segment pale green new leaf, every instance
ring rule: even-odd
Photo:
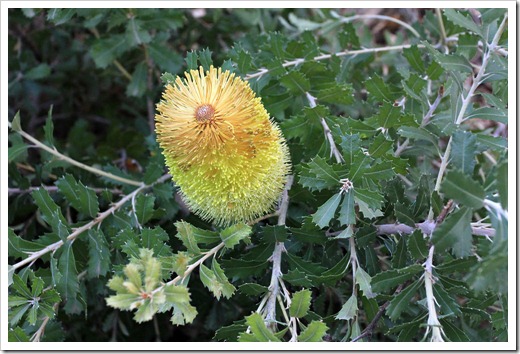
[[[311,291],[307,289],[302,290],[297,292],[293,294],[291,304],[289,310],[290,316],[300,318],[306,316],[310,308],[311,300],[311,295],[312,295]]]
[[[194,233],[192,227],[188,222],[180,221],[175,223],[176,229],[177,227],[177,232],[176,237],[180,239],[185,247],[192,253],[196,254],[200,254],[200,249],[197,244]]]
[[[231,226],[225,229],[220,232],[220,237],[226,248],[232,248],[243,240],[248,238],[252,231],[252,227],[244,223],[240,223]]]
[[[236,290],[236,289],[229,281],[224,272],[220,266],[217,262],[215,258],[213,258],[212,263],[212,271],[213,271],[215,275],[217,280],[220,282],[223,296],[228,299],[233,295]]]
[[[264,320],[261,315],[257,313],[253,313],[252,315],[245,317],[247,325],[251,328],[251,336],[253,336],[256,341],[265,342],[281,342],[266,326]],[[248,341],[246,336],[242,333],[239,337],[239,341]]]
[[[300,333],[297,338],[298,342],[321,342],[323,337],[326,333],[328,326],[324,323],[320,321],[311,321],[307,328]]]

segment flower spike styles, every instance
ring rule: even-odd
[[[248,83],[232,73],[211,67],[206,73],[202,67],[185,74],[185,79],[177,77],[174,83],[167,85],[163,93],[161,102],[157,105],[156,124],[157,139],[162,149],[167,164],[184,200],[191,210],[206,220],[212,221],[219,225],[228,225],[252,220],[271,211],[283,190],[290,168],[289,153],[284,139],[278,126],[270,118],[261,101],[250,88]]]

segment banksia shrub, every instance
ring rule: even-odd
[[[213,221],[219,225],[228,225],[233,223],[249,221],[272,210],[283,189],[289,169],[289,156],[285,141],[277,125],[271,120],[261,101],[250,88],[248,83],[230,72],[212,67],[207,72],[201,67],[185,74],[185,79],[177,77],[174,83],[168,84],[157,107],[156,122],[156,134],[167,164],[184,200],[190,208],[203,219]]]

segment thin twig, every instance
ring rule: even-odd
[[[281,265],[282,253],[285,249],[283,242],[276,242],[274,250],[271,259],[273,264],[270,283],[265,308],[265,323],[274,330],[276,326],[276,301],[280,291],[279,283],[281,280]],[[283,193],[278,214],[278,225],[285,225],[288,208],[289,200],[288,192],[292,185],[294,178],[291,174],[287,180]]]
[[[32,186],[26,189],[16,188],[8,188],[8,194],[9,196],[14,195],[30,193],[33,191],[38,190],[42,188],[46,190],[51,193],[56,192],[59,190],[57,186],[53,186],[43,185],[38,187]],[[99,188],[87,187],[91,190],[98,194],[102,193],[106,191],[110,192],[110,193],[118,195],[122,193],[123,192],[119,189],[113,189]]]
[[[378,322],[382,316],[384,312],[389,305],[391,301],[386,301],[379,309],[378,311],[372,320],[362,332],[362,333],[350,341],[352,342],[356,342],[363,338],[367,337],[371,337],[376,326]],[[394,293],[394,296],[400,293],[404,287],[404,283],[399,285],[396,289]]]
[[[408,44],[404,45],[390,46],[385,47],[373,48],[368,48],[356,50],[347,50],[331,54],[324,54],[308,59],[301,58],[295,59],[291,61],[287,61],[281,65],[283,67],[288,67],[293,66],[307,62],[312,61],[319,61],[329,59],[333,57],[339,57],[351,55],[355,55],[369,53],[374,53],[390,51],[399,50],[410,48],[413,44]],[[255,78],[261,77],[265,74],[270,72],[270,70],[265,68],[261,68],[255,73],[249,74],[244,77],[245,80],[249,80]],[[419,48],[424,48],[424,45],[420,44],[415,45]]]
[[[66,241],[71,241],[75,239],[84,232],[101,223],[105,219],[112,214],[130,200],[137,194],[146,189],[152,187],[154,184],[163,182],[172,177],[168,174],[166,174],[150,185],[142,185],[129,194],[124,197],[111,207],[105,211],[101,213],[94,219],[90,222],[74,230],[71,234],[67,236]],[[29,257],[13,265],[14,270],[18,269],[33,262],[49,252],[53,252],[64,245],[64,241],[61,240],[47,246],[39,251],[31,253]]]
[[[143,186],[143,183],[133,180],[118,176],[112,174],[96,168],[86,165],[71,158],[67,156],[62,154],[54,148],[48,146],[36,139],[24,131],[20,129],[21,130],[15,130],[16,132],[34,144],[38,147],[50,153],[55,156],[59,159],[67,162],[73,165],[95,174],[106,177],[113,180],[127,184],[138,186]],[[11,122],[8,122],[8,126],[12,128]]]
[[[439,24],[441,35],[441,42],[444,46],[446,43],[446,39],[447,37],[444,25],[440,8],[436,8],[435,10]]]
[[[337,162],[337,163],[341,163],[345,162],[343,157],[336,146],[332,133],[328,125],[323,117],[321,117],[320,121],[321,121],[322,128],[323,126],[325,136],[329,143],[331,148],[331,157],[333,154],[335,158]],[[306,92],[306,96],[308,100],[310,108],[311,107],[312,108],[316,107],[316,98],[311,95],[310,93]]]
[[[444,332],[438,318],[435,305],[436,301],[433,292],[433,286],[435,279],[432,272],[433,270],[433,262],[434,246],[432,245],[430,249],[428,258],[424,264],[425,271],[424,276],[427,306],[428,310],[428,317],[427,324],[428,326],[426,330],[425,337],[426,337],[431,329],[432,333],[430,341],[435,342],[444,342],[443,336]]]
[[[423,222],[415,224],[415,227],[410,226],[405,224],[398,223],[384,224],[374,225],[376,228],[376,233],[379,235],[402,234],[410,234],[418,229],[429,237],[432,233],[437,225],[434,221],[429,221],[427,220]],[[482,225],[479,223],[471,223],[472,234],[477,236],[481,236],[492,237],[495,235],[495,229]],[[329,232],[326,233],[327,236],[336,236],[343,232],[343,230],[339,230],[341,231]]]
[[[420,38],[420,34],[410,25],[400,20],[393,17],[383,15],[373,14],[362,14],[356,15],[350,17],[334,16],[340,19],[340,22],[345,23],[349,23],[355,20],[364,19],[375,19],[393,22],[398,24],[404,27],[409,30],[412,34],[418,38]]]

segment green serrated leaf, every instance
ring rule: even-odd
[[[478,209],[482,207],[485,196],[484,188],[477,182],[467,175],[460,171],[453,170],[448,172],[441,186],[441,191],[446,194],[446,196],[470,208]]]
[[[484,39],[481,29],[473,20],[473,19],[462,14],[458,11],[454,9],[448,8],[444,9],[443,13],[447,18],[449,20],[455,24],[464,28],[478,35]]]
[[[403,55],[407,60],[411,67],[418,72],[421,73],[425,71],[424,61],[421,56],[421,52],[418,48],[417,45],[412,45],[411,47],[403,49]]]
[[[390,128],[399,125],[400,111],[400,107],[395,107],[392,103],[388,102],[384,102],[377,116],[379,125],[385,128]]]
[[[458,316],[461,312],[459,306],[456,301],[451,295],[446,292],[441,285],[435,284],[433,287],[433,294],[435,299],[438,304],[443,315],[453,315]]]
[[[140,224],[144,224],[152,218],[154,211],[155,196],[151,195],[140,194],[135,201],[135,212],[137,219]]]
[[[206,48],[199,52],[199,60],[202,66],[205,70],[209,70],[211,65],[213,64],[213,61],[211,57],[212,56],[212,52],[208,49],[210,48]]]
[[[127,42],[127,37],[122,34],[117,35],[112,35],[105,39],[97,39],[93,44],[90,49],[89,53],[93,59],[97,67],[104,69],[122,54],[130,48]]]
[[[304,94],[310,90],[310,82],[308,78],[302,73],[298,71],[292,71],[287,74],[283,76],[279,79],[280,84],[286,88],[292,93],[297,95]]]
[[[106,240],[102,230],[98,229],[89,229],[88,232],[88,246],[89,250],[88,267],[88,274],[90,278],[95,278],[106,275],[110,268],[110,251]]]
[[[386,314],[388,315],[390,319],[394,321],[399,318],[402,312],[410,305],[410,301],[412,297],[416,294],[420,287],[422,283],[421,281],[417,281],[408,286],[391,300],[389,305],[386,310]]]
[[[300,184],[305,187],[311,190],[317,190],[339,188],[340,175],[344,173],[344,166],[338,165],[329,165],[321,156],[317,156],[307,164],[302,166],[302,171],[300,174]]]
[[[480,119],[496,121],[504,124],[508,124],[508,117],[507,113],[495,108],[489,107],[481,107],[474,110],[464,117],[464,121],[465,120],[476,118]]]
[[[126,88],[126,95],[132,97],[139,97],[143,96],[146,90],[147,68],[146,62],[142,61],[143,62],[138,63],[135,68],[130,81]]]
[[[408,250],[413,258],[419,260],[424,259],[428,256],[428,252],[426,242],[421,231],[420,230],[416,230],[408,237],[407,242]]]
[[[321,228],[328,226],[331,219],[334,218],[334,215],[339,205],[342,196],[340,193],[336,193],[326,202],[321,206],[318,209],[312,216],[313,222]]]
[[[311,321],[307,328],[300,333],[297,338],[298,342],[320,342],[323,340],[323,336],[325,335],[328,328],[326,324],[320,321]]]
[[[144,44],[146,44],[150,42],[152,38],[149,32],[142,28],[142,21],[133,17],[129,17],[126,27],[126,33],[128,45],[132,47],[138,46]]]
[[[358,308],[357,299],[356,295],[352,294],[345,304],[344,304],[339,312],[335,317],[336,319],[343,320],[350,320],[356,317],[358,312]]]
[[[239,286],[239,292],[246,295],[251,296],[259,296],[267,293],[268,289],[267,287],[256,283],[246,283]]]
[[[21,131],[22,130],[20,120],[20,113],[18,110],[14,117],[11,123],[11,129],[17,132]]]
[[[354,199],[354,191],[350,190],[344,194],[345,196],[341,204],[340,212],[339,216],[339,220],[343,226],[344,225],[355,224],[356,222],[355,206]]]
[[[177,227],[177,232],[176,237],[181,240],[183,244],[191,253],[195,254],[199,254],[201,253],[200,249],[197,244],[192,227],[188,222],[180,221],[175,223],[176,229]]]
[[[463,173],[467,175],[471,175],[473,171],[475,165],[476,135],[469,132],[458,131],[453,134],[452,147],[451,161],[455,167],[459,168]]]
[[[99,206],[98,199],[94,190],[86,187],[80,182],[77,182],[73,176],[67,173],[65,176],[59,179],[56,183],[57,186],[60,191],[75,209],[91,217],[95,217],[99,211]]]
[[[257,313],[253,313],[252,315],[245,317],[247,325],[251,328],[251,335],[255,341],[266,342],[281,342],[267,327],[261,315]],[[243,332],[239,337],[240,342],[244,341],[248,341],[248,336],[244,336]]]
[[[240,224],[236,224],[225,229],[220,232],[220,236],[222,241],[225,245],[226,248],[232,248],[243,240],[247,238],[251,234],[252,230],[251,226],[246,224],[242,223]]]
[[[310,309],[311,299],[312,294],[310,290],[306,289],[294,293],[292,299],[289,309],[290,316],[300,318],[305,317]]]
[[[471,252],[472,241],[470,224],[471,220],[472,210],[468,208],[462,208],[447,217],[442,224],[438,225],[434,231],[432,237],[432,241],[436,248],[437,252],[442,251],[448,248],[453,248],[454,254],[458,257],[470,256]]]
[[[42,219],[50,225],[53,223],[54,216],[58,215],[60,221],[64,224],[66,224],[66,221],[63,215],[62,215],[60,207],[56,204],[50,196],[47,190],[43,188],[35,189],[31,194],[40,211],[42,214]]]
[[[222,287],[222,294],[224,297],[229,299],[234,293],[236,289],[229,281],[225,275],[224,272],[220,266],[215,259],[216,258],[213,258],[212,263],[212,270],[215,274],[217,279],[220,283]]]
[[[372,279],[371,286],[372,284],[372,290],[376,293],[380,293],[387,292],[398,285],[404,283],[405,281],[410,279],[416,274],[425,270],[422,266],[416,264],[400,269],[387,271],[376,274]]]
[[[363,291],[363,295],[367,298],[369,299],[374,297],[377,295],[373,290],[371,285],[372,281],[372,279],[369,274],[360,267],[358,267],[355,274],[355,281],[359,286],[360,290]]]
[[[367,91],[373,96],[377,99],[381,101],[393,102],[399,95],[384,82],[382,78],[377,75],[373,76],[374,77],[368,79],[365,83]]]
[[[277,225],[273,226],[269,225],[266,225],[262,230],[263,236],[263,240],[266,242],[272,243],[277,242],[282,242],[286,241],[288,236],[287,229],[284,225]]]
[[[72,247],[72,241],[67,241],[62,247],[62,253],[58,261],[58,268],[62,276],[57,286],[57,290],[58,290],[62,299],[68,302],[72,302],[77,298],[79,291],[79,287],[78,274],[76,266],[76,263]]]
[[[283,279],[291,284],[295,286],[310,287],[314,286],[312,285],[314,284],[310,281],[305,272],[303,272],[297,269],[292,269],[287,272],[287,273],[283,275]]]

